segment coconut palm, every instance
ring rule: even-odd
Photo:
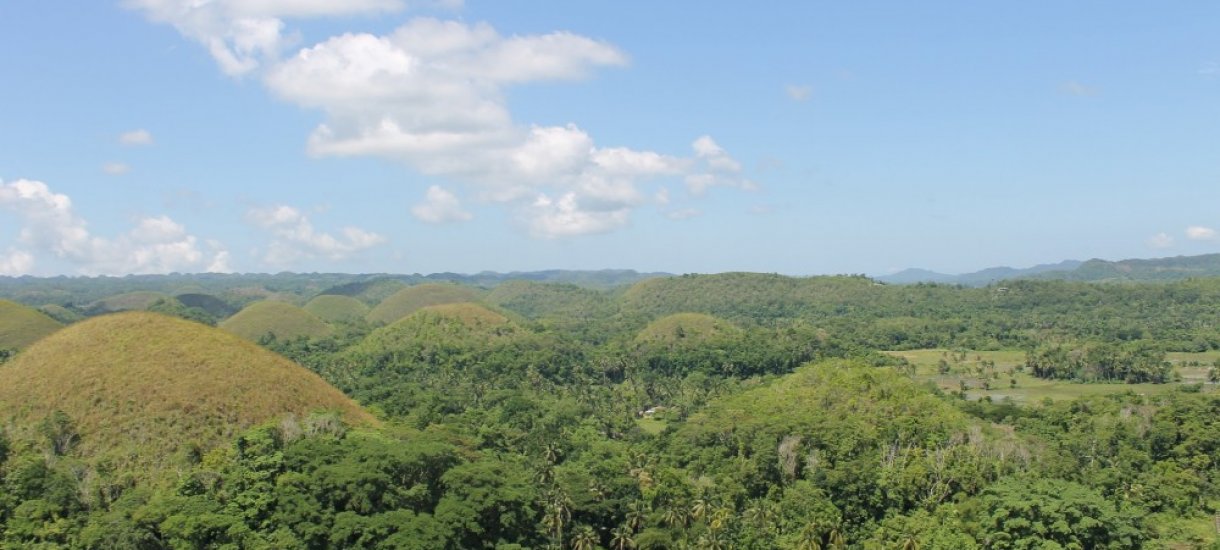
[[[630,528],[625,525],[616,528],[611,531],[612,537],[610,543],[610,547],[614,550],[623,550],[636,547],[632,536],[633,532]]]
[[[597,536],[593,528],[587,525],[582,525],[575,529],[574,533],[570,542],[572,550],[593,550],[597,545]]]

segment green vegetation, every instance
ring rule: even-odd
[[[219,324],[220,328],[252,341],[269,338],[281,340],[294,340],[300,338],[321,338],[332,334],[332,328],[315,315],[295,305],[276,301],[260,301],[251,304],[236,314]]]
[[[62,327],[61,323],[39,311],[7,300],[0,300],[0,349],[21,349],[58,330]]]
[[[302,276],[198,281],[186,292],[237,304],[256,296],[282,295],[335,318],[327,332],[308,337],[259,338],[260,346],[198,323],[144,313],[86,319],[55,333],[0,365],[0,547],[141,548],[702,548],[783,549],[1220,548],[1214,524],[1220,493],[1220,279],[1123,286],[1030,280],[977,289],[935,285],[889,286],[856,276],[803,278],[736,273],[657,278],[609,291],[529,280],[474,287],[435,282],[400,289],[385,301],[406,314],[383,325],[359,318],[370,297],[418,276]],[[212,315],[202,304],[165,299],[155,307],[177,316]],[[334,388],[375,412],[378,422]]]
[[[370,322],[388,324],[403,318],[424,307],[435,305],[479,301],[482,293],[473,288],[450,284],[429,283],[405,288],[388,297],[382,301],[368,313],[367,318]]]
[[[38,308],[41,312],[63,324],[69,324],[84,319],[84,314],[57,304],[46,304]]]
[[[349,296],[333,295],[320,295],[309,301],[302,309],[329,323],[349,321],[363,319],[371,309],[362,302]]]

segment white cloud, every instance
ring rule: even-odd
[[[86,221],[74,212],[71,199],[66,195],[53,192],[43,181],[17,180],[10,183],[0,182],[0,206],[17,213],[24,221],[17,238],[27,249],[46,253],[74,265],[80,273],[87,275],[141,273],[162,273],[197,270],[210,260],[199,249],[196,237],[188,234],[183,226],[165,216],[147,217],[139,220],[131,231],[111,239],[95,236],[89,232]],[[31,267],[35,260],[33,253],[23,252],[4,260],[16,266]]]
[[[642,188],[658,178],[686,179],[691,194],[701,194],[711,187],[750,189],[755,185],[741,176],[741,165],[707,136],[697,139],[695,157],[675,157],[652,151],[600,146],[578,125],[538,126],[515,122],[507,106],[507,89],[517,84],[584,79],[597,68],[627,65],[628,57],[612,44],[567,32],[503,36],[488,24],[415,17],[388,34],[350,33],[335,36],[281,57],[288,43],[284,18],[369,13],[407,7],[402,2],[383,0],[324,3],[319,0],[264,0],[248,4],[235,0],[131,0],[154,20],[175,24],[183,34],[207,45],[228,74],[257,73],[274,97],[325,113],[325,120],[308,136],[307,151],[316,156],[377,156],[401,162],[426,175],[466,186],[471,196],[508,206],[527,219],[532,234],[546,237],[600,232],[623,224],[654,190]],[[241,21],[269,19],[276,23],[244,28]],[[539,207],[537,197],[545,197],[550,206]]]
[[[811,97],[812,91],[812,87],[807,85],[797,85],[793,84],[785,87],[785,91],[789,98],[795,101],[801,102],[806,101]]]
[[[541,238],[554,238],[610,232],[628,223],[630,210],[625,207],[607,210],[595,210],[584,207],[575,193],[568,193],[556,200],[544,195],[539,195],[527,211],[528,224],[532,235]]]
[[[130,166],[124,163],[118,162],[110,162],[103,164],[102,169],[103,172],[110,175],[124,175],[130,171]]]
[[[231,76],[241,76],[277,60],[283,50],[298,39],[294,34],[285,34],[285,19],[354,15],[396,11],[404,8],[404,1],[398,0],[125,0],[126,7],[143,12],[151,21],[172,25],[184,36],[201,44],[211,53],[223,72]]]
[[[1173,237],[1166,233],[1160,232],[1147,239],[1146,244],[1150,247],[1156,249],[1163,249],[1170,248],[1174,245],[1174,241]]]
[[[425,202],[412,206],[411,211],[416,218],[429,223],[439,223],[465,221],[472,219],[472,214],[462,209],[459,199],[452,193],[434,184],[427,189]]]
[[[0,257],[0,275],[9,276],[18,276],[28,274],[32,271],[33,266],[35,262],[33,255],[25,251],[10,248],[6,254]]]
[[[1200,240],[1207,241],[1216,240],[1218,235],[1216,230],[1212,228],[1201,226],[1190,226],[1185,231],[1186,237],[1191,240]]]
[[[155,142],[150,132],[144,129],[136,129],[120,134],[118,140],[120,144],[128,146],[136,146],[151,145]]]
[[[346,259],[354,254],[382,243],[386,240],[383,236],[351,226],[342,228],[337,236],[315,230],[310,219],[297,209],[286,205],[251,209],[247,214],[247,219],[256,225],[270,231],[273,237],[264,258],[270,264],[283,265],[302,260],[321,258],[332,260]]]
[[[1198,70],[1198,74],[1205,77],[1214,77],[1220,74],[1220,62],[1211,61],[1203,64]]]

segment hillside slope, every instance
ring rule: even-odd
[[[21,349],[50,334],[60,329],[62,324],[43,313],[35,309],[6,300],[0,300],[0,349]]]
[[[290,414],[305,416],[314,411],[334,411],[351,423],[373,425],[376,421],[353,401],[308,370],[232,334],[197,323],[151,313],[133,312],[98,317],[74,324],[39,342],[0,367],[0,424],[10,426],[17,439],[38,440],[44,422],[56,411],[63,411],[79,438],[73,451],[92,464],[106,464],[112,471],[136,473],[168,467],[185,452],[204,452],[215,446],[229,443],[234,435],[251,426]]]

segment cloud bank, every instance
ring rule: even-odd
[[[82,275],[98,275],[141,273],[168,273],[176,271],[229,271],[227,251],[218,243],[211,242],[205,247],[180,224],[166,216],[140,218],[131,230],[112,238],[96,236],[89,231],[87,222],[76,213],[68,196],[53,191],[43,182],[23,179],[7,183],[0,181],[0,207],[16,214],[21,225],[16,242],[0,260],[0,274],[19,275],[33,273],[40,257],[50,257],[69,263]]]
[[[581,80],[601,68],[627,66],[628,55],[608,43],[568,32],[504,36],[490,25],[416,17],[387,34],[345,33],[299,49],[286,21],[296,18],[383,14],[413,7],[398,0],[327,2],[320,0],[217,0],[202,3],[194,0],[131,0],[128,5],[144,13],[151,20],[172,25],[184,36],[207,47],[225,74],[257,76],[273,96],[298,106],[323,112],[326,118],[307,138],[308,151],[315,156],[373,156],[400,162],[422,174],[455,183],[478,200],[505,205],[536,238],[555,238],[611,231],[628,224],[633,211],[650,203],[643,198],[656,191],[645,187],[662,178],[683,180],[691,198],[717,187],[751,190],[756,186],[743,176],[741,165],[707,135],[694,139],[692,156],[673,156],[653,151],[600,145],[578,125],[540,126],[514,121],[505,98],[510,87],[528,83]],[[416,218],[430,222],[470,220],[453,191],[428,189],[428,201],[411,209]]]

